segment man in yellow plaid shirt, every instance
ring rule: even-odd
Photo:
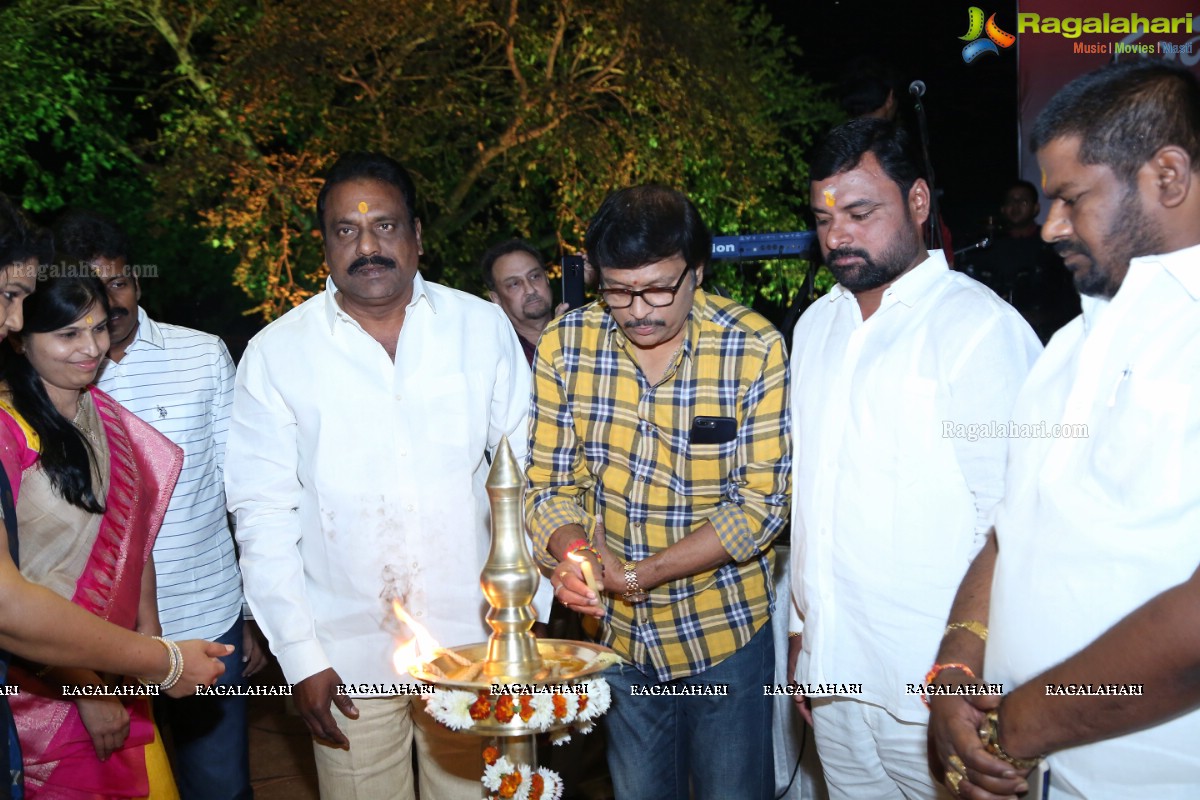
[[[557,600],[597,620],[599,639],[629,661],[604,673],[615,695],[607,723],[609,763],[617,798],[674,798],[714,798],[770,798],[773,794],[770,699],[762,687],[774,682],[774,648],[769,623],[774,600],[772,542],[787,520],[790,467],[787,358],[779,331],[757,313],[699,289],[711,252],[711,237],[695,207],[682,193],[660,186],[638,186],[611,193],[592,220],[584,240],[590,262],[601,271],[600,301],[553,320],[542,335],[535,358],[527,520],[537,559],[551,569]],[[587,588],[583,565],[594,574],[597,592]]]

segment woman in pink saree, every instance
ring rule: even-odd
[[[181,450],[103,393],[91,386],[108,347],[106,291],[96,278],[52,278],[39,282],[38,292],[25,301],[25,330],[7,355],[0,392],[0,449],[8,474],[22,477],[14,481],[23,574],[109,622],[147,634],[159,634],[151,549],[182,462]],[[146,698],[126,699],[109,696],[62,696],[63,687],[113,685],[112,681],[89,670],[13,666],[11,677],[21,693],[11,699],[24,760],[27,797],[69,800],[174,796],[169,768],[162,777],[161,743],[157,741]]]

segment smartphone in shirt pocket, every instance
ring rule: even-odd
[[[731,417],[697,416],[694,420],[690,433],[689,442],[694,445],[699,444],[722,444],[735,440],[737,433],[737,420]]]

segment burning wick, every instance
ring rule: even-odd
[[[580,565],[584,579],[590,591],[599,599],[600,592],[595,581],[594,575],[590,561],[574,552],[569,554],[569,558],[576,562]]]
[[[420,664],[427,658],[432,658],[439,655],[440,646],[427,630],[412,617],[398,600],[392,599],[392,610],[398,621],[407,627],[412,635],[409,639],[401,642],[393,655],[393,665],[398,674],[406,675],[410,667]]]

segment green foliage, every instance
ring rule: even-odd
[[[0,29],[0,106],[6,110],[7,122],[0,130],[0,159],[7,185],[17,201],[33,213],[62,207],[81,186],[95,184],[111,173],[136,164],[137,158],[120,147],[131,135],[129,122],[119,114],[97,72],[88,69],[89,62],[98,63],[104,57],[101,49],[80,41],[78,50],[45,46],[44,26],[32,7],[16,6],[6,9]]]
[[[49,19],[29,0],[1,11],[5,107],[21,109],[15,125],[0,135],[0,180],[19,186],[26,208],[49,211],[105,188],[111,209],[135,200],[144,223],[175,240],[171,255],[194,264],[210,280],[232,280],[252,301],[250,313],[272,318],[320,287],[323,255],[312,214],[321,171],[347,149],[381,149],[407,165],[417,182],[425,245],[424,270],[439,280],[471,290],[479,288],[473,266],[480,252],[495,240],[520,234],[558,252],[580,251],[587,219],[609,190],[654,180],[686,190],[716,234],[801,229],[809,182],[803,155],[813,136],[833,122],[836,114],[811,82],[793,70],[794,46],[751,0],[448,0],[398,0],[350,4],[324,0],[276,0],[256,7],[232,0],[100,0],[62,4]],[[765,266],[715,264],[713,278],[742,302],[785,303],[801,285],[807,264],[769,261]]]

